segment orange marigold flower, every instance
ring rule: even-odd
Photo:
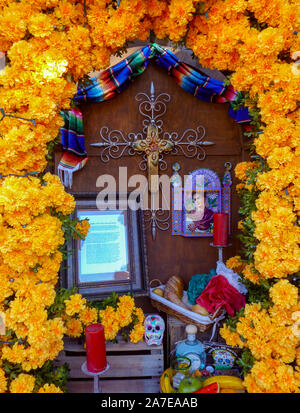
[[[285,279],[282,279],[272,286],[270,290],[270,296],[275,305],[278,305],[283,307],[284,308],[288,308],[292,307],[296,305],[298,300],[298,288],[295,286],[289,283],[289,281]]]

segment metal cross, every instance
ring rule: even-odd
[[[162,93],[155,97],[154,85],[151,81],[150,96],[145,93],[138,93],[135,98],[140,102],[139,107],[139,111],[145,118],[142,123],[143,125],[143,131],[138,133],[130,132],[126,137],[121,130],[110,130],[105,126],[101,127],[100,132],[101,141],[90,145],[102,148],[100,157],[103,162],[107,162],[111,159],[117,159],[125,155],[133,156],[137,154],[143,155],[143,159],[139,164],[140,169],[145,171],[148,168],[149,188],[155,193],[158,189],[158,170],[167,170],[167,164],[163,157],[166,152],[172,155],[182,154],[186,157],[192,158],[197,157],[198,160],[204,160],[206,156],[203,146],[213,145],[215,142],[203,141],[205,134],[205,128],[199,125],[196,130],[190,128],[184,131],[180,138],[177,132],[164,132],[162,137],[158,136],[162,133],[163,122],[160,118],[166,113],[166,102],[169,102],[171,98],[169,94]]]
[[[189,158],[196,158],[199,160],[204,160],[206,156],[203,146],[209,146],[214,144],[214,142],[204,141],[205,129],[203,126],[199,125],[196,130],[190,128],[185,130],[180,137],[177,132],[163,132],[163,122],[161,118],[166,112],[166,103],[172,99],[168,93],[162,93],[155,97],[154,85],[151,81],[150,92],[150,96],[143,92],[137,94],[135,98],[139,102],[139,113],[144,116],[142,123],[143,127],[142,132],[135,133],[130,131],[126,137],[123,132],[119,130],[111,130],[106,126],[101,127],[100,132],[101,141],[90,145],[101,148],[100,158],[103,162],[107,162],[111,159],[118,159],[125,155],[134,156],[138,154],[144,156],[139,164],[139,168],[144,171],[148,170],[148,188],[153,193],[158,192],[159,188],[158,172],[167,169],[167,162],[163,159],[164,154],[177,155],[181,154]],[[165,218],[163,215],[164,210],[151,208],[145,211],[146,222],[152,229],[152,235],[154,240],[156,235],[156,228],[163,230],[169,229],[170,210]]]
[[[154,124],[150,124],[147,129],[147,135],[146,139],[141,139],[134,142],[133,148],[138,152],[145,152],[147,157],[148,171],[148,180],[151,192],[157,192],[159,188],[158,176],[159,162],[159,157],[161,153],[165,152],[169,152],[174,148],[174,143],[170,140],[163,139],[159,138],[158,127]]]

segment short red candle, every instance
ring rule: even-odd
[[[99,323],[93,324],[87,326],[85,330],[86,346],[87,366],[87,370],[93,373],[97,373],[104,370],[107,366],[106,353],[106,348],[104,330],[104,326]]]
[[[213,243],[214,245],[223,246],[228,245],[228,214],[226,213],[215,213],[213,217],[214,224],[213,231]]]

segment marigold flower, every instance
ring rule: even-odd
[[[86,237],[88,233],[90,228],[90,224],[88,220],[86,219],[81,221],[76,224],[76,229],[84,235],[84,237]]]
[[[79,294],[74,294],[69,299],[65,301],[66,310],[66,314],[69,316],[72,316],[78,313],[84,309],[86,305],[86,299],[84,298]]]
[[[270,290],[270,296],[275,305],[279,305],[284,308],[288,308],[292,307],[296,305],[298,300],[298,289],[287,280],[282,279],[272,286]]]
[[[21,373],[18,377],[11,382],[10,387],[10,392],[13,393],[32,393],[34,388],[35,383],[35,379],[33,375],[25,374]]]
[[[47,382],[44,386],[39,389],[38,393],[63,393],[63,391],[58,387],[53,384],[49,384]]]
[[[79,314],[79,319],[82,323],[84,326],[91,324],[96,323],[98,318],[98,312],[96,308],[85,307]]]
[[[0,393],[5,393],[7,389],[7,381],[4,370],[1,367],[0,370]]]
[[[131,331],[129,337],[130,337],[130,341],[134,343],[138,343],[137,342],[142,340],[144,336],[145,330],[145,328],[143,324],[137,323]]]
[[[68,336],[75,337],[80,337],[82,333],[83,329],[81,321],[76,319],[69,319],[65,324],[66,329],[66,333]]]

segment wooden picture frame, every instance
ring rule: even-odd
[[[118,215],[123,218],[124,228],[124,236],[126,247],[127,266],[126,271],[115,272],[113,278],[111,278],[112,273],[105,272],[92,273],[90,277],[80,272],[83,267],[81,263],[80,252],[88,238],[84,241],[80,240],[72,240],[68,245],[68,257],[66,261],[66,268],[61,274],[64,287],[69,289],[76,285],[79,293],[88,299],[94,300],[101,299],[109,295],[114,291],[120,294],[131,292],[136,296],[148,295],[149,290],[148,283],[148,275],[145,232],[144,226],[143,213],[141,209],[134,210],[127,208],[127,201],[129,194],[116,194],[116,207],[107,211],[97,208],[97,193],[72,193],[76,200],[76,205],[74,213],[74,217],[92,216],[103,217],[111,213],[114,218]],[[91,253],[97,258],[97,250]],[[93,249],[97,248],[97,244],[93,244]],[[91,281],[86,280],[91,277]],[[102,224],[97,223],[98,226]],[[85,249],[87,252],[87,245]]]

